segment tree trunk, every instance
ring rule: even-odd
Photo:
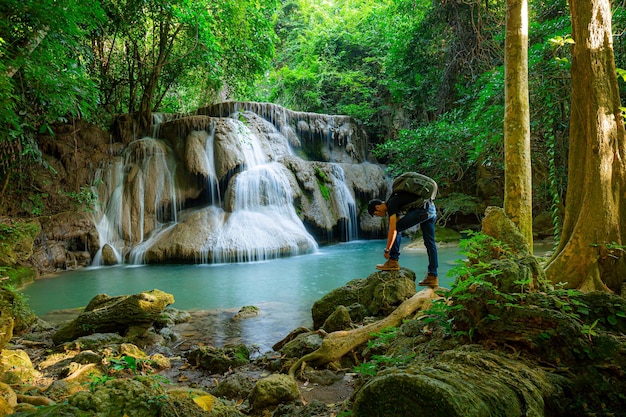
[[[620,293],[626,276],[626,265],[622,248],[626,214],[624,210],[625,150],[624,125],[620,110],[620,103],[613,51],[610,1],[606,0],[570,1],[573,38],[575,42],[572,51],[572,104],[571,108],[568,183],[564,222],[560,243],[546,270],[547,277],[553,282],[567,282],[568,287],[587,291],[608,289]]]
[[[504,121],[505,183],[504,206],[505,212],[517,226],[529,245],[531,252],[533,243],[532,232],[532,189],[530,143],[530,121],[528,83],[528,7],[527,0],[507,0],[506,38],[505,53],[505,114]]]
[[[152,126],[152,116],[154,97],[164,67],[170,55],[174,42],[181,30],[182,26],[173,27],[171,19],[170,15],[166,20],[159,23],[158,48],[157,58],[152,67],[150,75],[145,85],[137,116],[139,125],[139,131],[148,134]]]
[[[352,330],[337,331],[329,334],[323,339],[322,344],[318,349],[302,357],[290,367],[289,375],[295,379],[295,374],[299,367],[306,363],[314,363],[318,366],[337,361],[355,348],[373,338],[373,335],[385,328],[397,326],[401,324],[403,319],[423,308],[430,301],[439,297],[432,288],[426,288],[417,293],[410,298],[406,300],[399,306],[388,316],[380,320]]]

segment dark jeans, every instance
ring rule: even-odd
[[[398,260],[400,253],[400,247],[403,231],[419,224],[421,229],[424,243],[428,256],[428,273],[438,275],[438,257],[435,236],[436,208],[432,202],[427,205],[427,208],[417,208],[410,211],[404,216],[397,221],[396,226],[397,234],[396,239],[389,253],[389,259]]]

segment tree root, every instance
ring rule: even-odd
[[[426,288],[417,293],[410,298],[406,300],[399,306],[388,316],[376,322],[351,330],[345,330],[333,332],[324,337],[321,346],[315,351],[303,356],[295,363],[290,368],[288,374],[295,379],[295,373],[299,367],[304,366],[305,363],[314,363],[317,365],[323,365],[329,363],[336,362],[356,347],[373,338],[373,334],[378,332],[385,328],[398,326],[404,318],[423,308],[424,304],[431,300],[440,298],[435,292],[433,288]]]

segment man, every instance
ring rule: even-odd
[[[400,269],[399,261],[402,231],[419,224],[421,228],[423,239],[428,255],[428,272],[425,278],[417,285],[434,287],[438,286],[438,258],[435,235],[436,209],[433,200],[417,201],[415,195],[405,191],[393,192],[386,202],[376,199],[370,201],[368,205],[369,215],[381,217],[389,216],[389,226],[386,246],[384,252],[384,257],[388,260],[383,264],[377,264],[376,268],[383,271],[395,271]],[[406,210],[405,215],[400,218],[400,214]]]

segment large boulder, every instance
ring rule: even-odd
[[[118,333],[123,335],[132,329],[137,333],[136,328],[142,328],[146,330],[151,327],[154,322],[158,320],[165,308],[174,302],[174,297],[170,294],[154,289],[154,290],[131,295],[112,297],[105,294],[98,295],[92,299],[82,313],[72,321],[59,328],[52,337],[55,344],[73,340],[79,337],[95,333]]]
[[[415,273],[408,269],[402,268],[398,271],[375,272],[365,279],[356,279],[349,282],[345,285],[332,291],[313,304],[312,311],[313,325],[315,329],[322,327],[329,316],[341,305],[345,306],[351,314],[354,310],[361,315],[365,314],[373,316],[385,316],[390,313],[404,301],[415,294]],[[353,316],[353,321],[361,321]]]
[[[297,382],[289,376],[284,374],[273,374],[265,378],[258,380],[249,396],[249,401],[252,409],[257,413],[264,409],[270,409],[274,408],[280,404],[298,400],[300,396]]]
[[[434,417],[516,417],[524,415],[541,416],[546,415],[546,399],[564,394],[555,382],[559,377],[520,360],[498,352],[489,352],[478,347],[469,346],[447,351],[431,361],[414,363],[405,369],[392,368],[387,371],[380,372],[356,393],[352,411],[355,417],[426,415]]]

